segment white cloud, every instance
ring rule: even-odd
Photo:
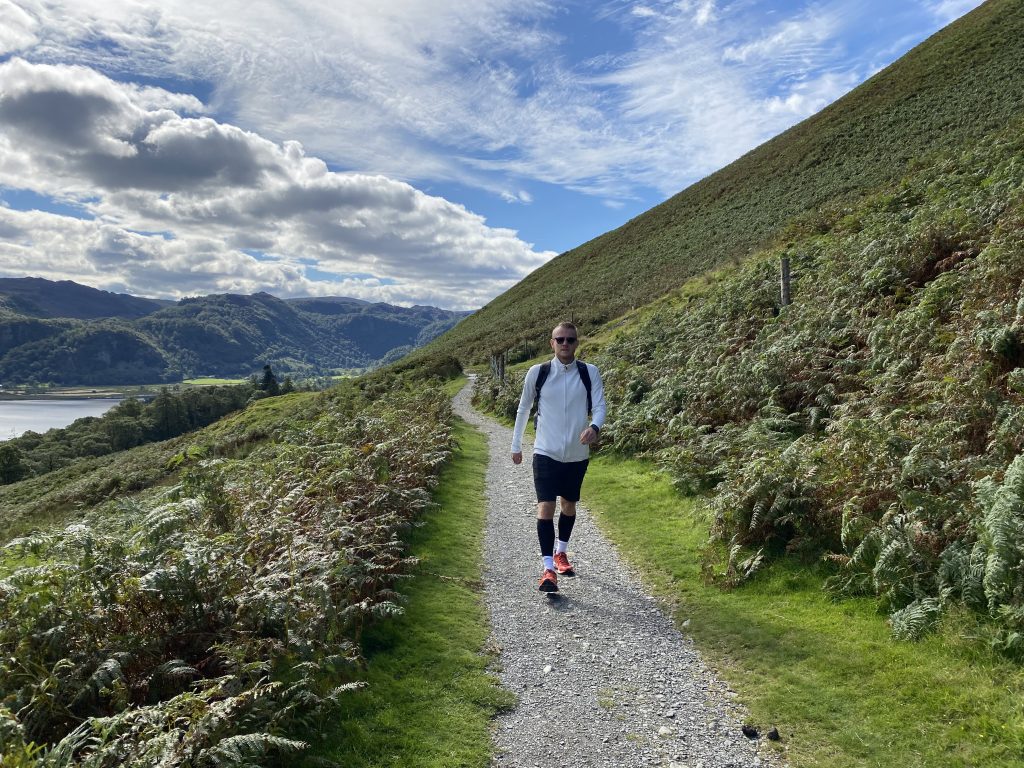
[[[636,5],[630,8],[630,13],[635,16],[646,18],[656,17],[658,15],[655,10],[645,5]]]
[[[715,4],[715,0],[703,0],[697,4],[694,16],[694,21],[699,26],[704,26],[713,21],[717,18]]]
[[[739,44],[726,46],[722,54],[725,61],[743,64],[766,61],[776,64],[781,61],[797,62],[797,66],[813,66],[816,59],[821,57],[823,46],[836,37],[839,26],[837,17],[831,13],[824,13],[817,9],[813,13],[783,22],[756,38]]]
[[[855,86],[858,80],[857,74],[848,72],[839,74],[828,72],[816,78],[795,83],[784,95],[776,95],[764,100],[763,107],[767,114],[801,118],[819,111]]]
[[[0,119],[8,129],[0,138],[0,184],[79,201],[97,218],[91,223],[63,217],[14,217],[31,245],[8,244],[3,267],[9,271],[26,262],[26,247],[67,259],[67,276],[120,272],[119,281],[154,289],[152,274],[170,276],[161,293],[192,293],[198,281],[208,290],[239,290],[242,286],[289,295],[339,293],[339,284],[304,279],[304,263],[331,274],[368,274],[374,277],[340,284],[359,295],[410,303],[433,299],[436,304],[466,308],[480,306],[555,254],[535,252],[511,230],[488,227],[484,219],[451,202],[422,193],[406,183],[379,175],[330,172],[322,160],[307,156],[298,142],[277,143],[210,118],[181,116],[166,105],[199,108],[198,102],[159,90],[119,84],[86,68],[31,64],[14,59],[0,65]],[[259,261],[241,251],[250,247],[278,255],[273,261]],[[59,247],[32,225],[41,222],[64,239]],[[169,238],[139,232],[171,233]]]
[[[0,56],[22,50],[35,44],[38,40],[34,31],[37,23],[26,11],[9,0],[0,0]]]
[[[947,24],[979,6],[983,4],[984,0],[921,0],[923,6],[943,24]]]
[[[779,26],[771,39],[760,39],[760,26],[710,0],[653,1],[628,7],[637,41],[633,53],[608,60],[613,68],[594,71],[566,57],[562,37],[547,29],[556,9],[546,0],[488,0],[470,5],[457,0],[408,0],[400,5],[364,2],[335,7],[318,2],[197,4],[183,1],[77,0],[49,3],[41,11],[45,41],[38,50],[52,61],[83,61],[123,75],[134,72],[211,83],[209,113],[278,142],[298,138],[309,152],[341,166],[408,180],[447,180],[491,190],[499,196],[522,178],[566,186],[595,195],[631,197],[637,185],[672,192],[751,148],[780,123],[756,126],[756,110],[767,96],[735,60],[730,67],[718,62],[725,41],[732,41],[737,56],[763,61],[775,54],[765,46],[784,41],[790,54],[797,49],[800,25]],[[116,56],[101,46],[82,47],[83,41],[114,40]]]
[[[510,204],[531,204],[533,201],[533,197],[526,190],[520,190],[516,192],[504,191],[500,193],[503,200]]]

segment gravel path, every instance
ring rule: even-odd
[[[690,639],[680,633],[594,525],[585,507],[580,506],[568,553],[579,576],[559,579],[560,597],[551,599],[536,591],[540,563],[535,524],[535,502],[529,458],[532,445],[525,446],[523,463],[517,467],[510,460],[511,430],[477,413],[469,404],[471,384],[455,396],[455,412],[488,435],[490,458],[487,474],[488,518],[485,545],[485,588],[495,646],[500,650],[498,673],[503,684],[520,698],[519,706],[496,719],[494,768],[520,768],[672,766],[676,768],[741,768],[783,765],[773,751],[741,735],[744,714],[728,687],[716,679],[700,658]]]

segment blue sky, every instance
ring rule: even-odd
[[[0,0],[0,275],[69,279],[108,290],[165,298],[219,292],[331,295],[463,309],[480,307],[553,257],[627,221],[832,102],[947,24],[980,4],[980,0],[712,0],[553,2],[546,0],[379,0],[196,3],[183,0]]]

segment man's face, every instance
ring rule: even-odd
[[[577,331],[560,326],[552,331],[551,346],[560,362],[567,363],[573,361],[578,342]]]

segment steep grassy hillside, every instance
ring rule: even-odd
[[[1024,112],[1024,5],[1017,0],[992,0],[936,35],[830,107],[623,226],[554,259],[437,341],[434,348],[452,351],[464,361],[481,361],[494,351],[506,350],[525,340],[543,339],[554,320],[572,316],[587,329],[651,300],[716,265],[745,259],[752,251],[787,237],[786,227],[794,218],[822,207],[832,207],[904,175],[910,162],[920,162],[937,152],[973,142]]]

